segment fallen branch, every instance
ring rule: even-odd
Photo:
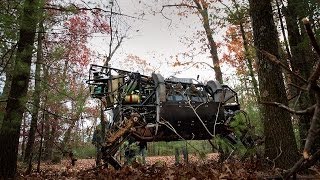
[[[302,156],[299,160],[291,169],[287,170],[284,174],[284,179],[288,179],[292,176],[294,175],[299,171],[307,169],[313,165],[319,160],[320,156],[320,150],[317,151],[317,152],[312,155],[310,159],[304,159]]]

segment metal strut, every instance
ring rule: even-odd
[[[119,169],[121,168],[121,164],[120,163],[114,156],[120,147],[126,140],[131,134],[131,130],[138,121],[140,117],[141,116],[137,113],[132,113],[129,119],[125,118],[123,124],[114,132],[110,132],[106,137],[106,141],[104,145],[102,146],[101,150],[102,154],[102,158],[104,162],[109,164],[115,168],[115,169]]]

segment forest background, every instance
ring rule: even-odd
[[[303,162],[311,160],[318,151],[311,150],[319,133],[319,108],[319,65],[317,44],[313,37],[317,38],[319,33],[319,5],[317,0],[299,1],[294,0],[256,1],[183,0],[179,1],[111,1],[65,1],[45,0],[3,1],[1,5],[0,23],[1,35],[0,47],[1,63],[0,73],[1,81],[0,141],[2,145],[0,153],[0,162],[1,176],[12,177],[16,173],[18,160],[30,162],[36,159],[59,161],[65,152],[73,151],[79,158],[92,157],[94,150],[91,141],[92,134],[101,117],[100,102],[91,99],[89,90],[85,82],[87,76],[89,64],[94,63],[102,65],[110,64],[125,70],[138,71],[147,75],[153,72],[162,72],[165,77],[174,76],[186,77],[191,75],[193,79],[199,74],[201,81],[215,79],[222,83],[231,84],[238,94],[243,109],[248,112],[258,136],[264,136],[264,158],[270,161],[276,167],[288,169],[299,159],[299,152],[303,153]],[[169,154],[174,152],[166,152],[164,146],[172,146],[167,143],[151,144],[150,154]],[[210,145],[200,142],[195,142],[196,146],[203,146],[203,151],[210,151]],[[310,18],[308,22],[301,22],[304,17]],[[170,33],[166,36],[160,35],[161,31]],[[153,49],[148,50],[152,44]]]

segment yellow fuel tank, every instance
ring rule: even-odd
[[[132,95],[126,95],[124,100],[125,102],[126,103],[131,104],[140,103],[141,101],[141,99],[139,95],[135,94],[130,94]]]

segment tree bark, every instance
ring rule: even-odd
[[[29,82],[32,53],[34,41],[38,18],[37,17],[39,0],[25,0],[23,8],[23,12],[22,17],[20,24],[20,33],[18,43],[18,47],[14,69],[12,76],[11,88],[9,92],[7,104],[2,126],[0,132],[0,142],[1,146],[0,151],[0,179],[14,178],[16,173],[17,165],[17,159],[19,140],[20,130],[22,119],[23,114],[25,109],[25,104],[27,100],[27,94]]]
[[[33,106],[31,124],[28,136],[28,139],[25,152],[24,161],[25,162],[29,162],[29,159],[32,158],[31,156],[33,149],[38,122],[38,115],[40,104],[40,95],[41,91],[40,82],[41,75],[42,53],[42,40],[43,36],[42,33],[39,33],[37,39],[37,58],[36,62],[35,79],[35,89],[33,95]],[[42,32],[44,31],[43,25],[43,21],[42,20],[39,24],[39,31]]]
[[[279,57],[278,47],[278,38],[276,29],[273,18],[271,0],[249,0],[250,8],[250,14],[252,21],[254,36],[254,42],[257,53],[258,61],[258,76],[259,82],[260,100],[264,102],[280,102],[287,105],[288,103],[281,71],[279,67],[273,64],[269,63],[266,56],[262,54],[262,50],[266,51],[278,57]],[[274,107],[266,106],[264,103],[261,107],[263,124],[264,124],[265,144],[265,156],[269,161],[273,162],[276,167],[285,168],[289,168],[298,158],[298,151],[292,126],[290,114],[284,110]]]

